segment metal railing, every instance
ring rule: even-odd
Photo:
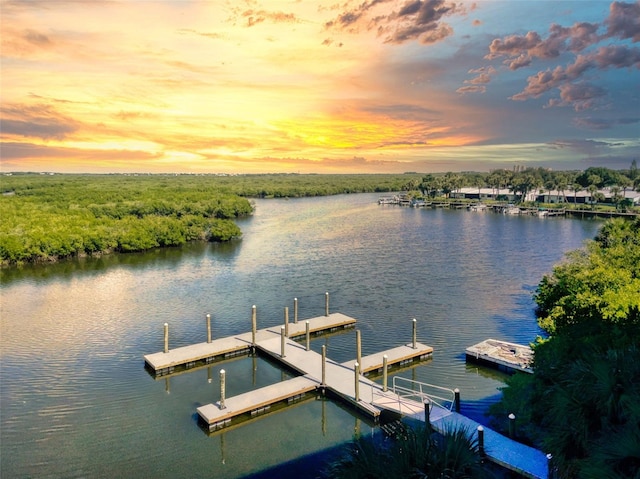
[[[387,393],[373,389],[372,394],[375,403],[375,396],[388,399],[392,396],[396,396],[392,399],[397,400],[399,411],[402,404],[412,409],[418,402],[421,406],[428,399],[432,405],[435,404],[444,409],[451,411],[455,403],[455,392],[451,389],[395,376],[393,379],[393,384]]]

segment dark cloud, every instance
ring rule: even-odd
[[[48,105],[23,105],[14,104],[10,105],[5,105],[0,108],[2,115],[0,122],[0,131],[5,135],[14,135],[18,136],[38,138],[46,140],[53,139],[61,140],[77,130],[79,126],[74,120],[59,113],[55,109]]]
[[[161,154],[150,153],[145,151],[122,150],[86,149],[79,149],[67,147],[53,147],[31,143],[9,142],[2,142],[0,145],[0,150],[3,160],[3,164],[11,161],[33,159],[51,159],[74,160],[76,159],[94,161],[105,160],[130,162],[132,160],[141,160],[159,158]]]
[[[540,71],[535,75],[528,77],[527,85],[523,91],[510,98],[514,100],[525,100],[538,97],[550,90],[563,87],[566,92],[570,90],[567,84],[578,80],[587,70],[595,68],[602,69],[629,67],[634,66],[640,69],[640,49],[621,45],[612,45],[599,48],[596,52],[586,55],[578,55],[573,63],[565,67],[559,66],[552,70]],[[590,89],[599,96],[603,90]]]
[[[442,21],[444,17],[459,13],[465,13],[464,9],[458,4],[444,0],[408,0],[396,11],[378,11],[377,6],[390,2],[388,0],[374,0],[367,2],[363,2],[356,7],[339,13],[335,19],[324,24],[327,29],[335,29],[350,32],[357,32],[361,29],[375,30],[379,37],[383,38],[385,43],[401,44],[410,41],[416,40],[424,44],[435,43],[451,35],[454,31],[450,26]]]
[[[610,44],[598,47],[599,43],[613,39],[630,39],[634,42],[640,41],[640,2],[633,3],[613,2],[610,6],[609,16],[601,23],[576,22],[571,28],[552,23],[545,38],[535,31],[531,31],[524,35],[511,35],[491,41],[486,59],[491,60],[501,58],[511,71],[531,66],[535,60],[552,60],[566,54],[575,54],[574,61],[565,66],[558,66],[541,71],[528,77],[526,88],[509,98],[520,101],[538,97],[552,90],[558,89],[560,98],[552,98],[546,106],[571,106],[577,111],[594,108],[607,93],[605,89],[582,79],[587,71],[594,69],[604,70],[635,67],[640,69],[640,49],[624,44]],[[478,78],[464,82],[474,84]],[[598,33],[602,28],[606,28],[606,32]]]
[[[607,28],[607,37],[616,37],[622,39],[630,39],[634,42],[640,42],[640,2],[633,3],[613,2],[610,6],[610,12],[608,17],[604,23]]]
[[[556,58],[566,51],[577,53],[597,42],[600,38],[597,33],[598,25],[584,22],[577,23],[572,27],[563,27],[553,23],[549,30],[549,36],[544,39],[536,32],[531,31],[524,35],[511,35],[501,39],[494,39],[489,46],[489,54],[484,58],[491,59],[506,56],[505,63],[513,70],[530,65],[532,58],[549,59]]]
[[[583,118],[577,118],[574,120],[574,124],[579,127],[592,130],[604,130],[612,128],[619,125],[628,125],[640,123],[640,117],[636,118],[607,119],[601,118],[594,118],[587,117]]]

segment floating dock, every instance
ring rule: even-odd
[[[278,383],[238,396],[226,399],[223,406],[220,402],[199,407],[197,412],[201,421],[212,431],[267,411],[273,406],[284,402],[289,403],[297,401],[313,390],[322,389],[375,420],[380,414],[380,409],[372,405],[375,390],[382,391],[382,386],[366,378],[360,369],[356,382],[355,361],[338,363],[325,357],[315,351],[307,350],[305,345],[272,333],[272,338],[267,338],[257,342],[256,347],[258,352],[269,357],[289,369],[297,372],[301,376]],[[383,367],[383,355],[387,354],[387,366],[403,365],[410,361],[428,359],[432,354],[433,348],[416,342],[415,348],[411,345],[401,346],[385,352],[362,357],[361,362],[370,371],[375,371]],[[282,356],[283,344],[285,352]]]
[[[187,369],[200,365],[249,353],[252,347],[252,331],[233,336],[173,349],[144,356],[145,364],[155,375],[160,376],[172,373],[177,369]],[[337,331],[355,326],[355,319],[340,313],[333,313],[328,315],[309,319],[310,334],[315,336],[320,334]],[[295,338],[306,335],[306,321],[295,323],[290,323],[288,326],[289,338]],[[256,330],[256,341],[271,337],[276,333],[279,337],[281,326]]]
[[[444,433],[460,426],[471,433],[482,430],[483,450],[487,459],[531,479],[547,479],[549,475],[549,457],[541,452],[499,434],[452,410],[454,405],[459,403],[459,392],[447,390],[458,395],[454,400],[425,394],[421,386],[447,389],[395,377],[393,389],[387,389],[387,369],[431,358],[434,349],[416,341],[416,320],[413,321],[413,343],[396,347],[381,353],[360,357],[360,332],[356,331],[358,359],[340,363],[327,358],[324,345],[320,354],[309,348],[309,337],[354,326],[357,320],[339,313],[328,314],[328,309],[326,315],[301,322],[257,330],[255,326],[255,315],[252,332],[169,350],[166,324],[165,329],[165,351],[144,356],[146,367],[161,375],[169,374],[177,368],[187,368],[246,353],[252,350],[299,374],[297,377],[229,398],[225,398],[224,371],[221,371],[221,401],[197,407],[198,420],[210,431],[216,431],[302,401],[318,391],[325,392],[350,405],[361,413],[376,420],[384,410],[423,421],[428,420],[434,430]],[[466,349],[467,358],[484,361],[501,367],[529,372],[533,353],[528,346],[489,339]],[[383,373],[383,385],[378,384],[366,377],[366,373],[376,374]],[[396,384],[396,378],[414,384],[407,388]],[[405,396],[407,391],[412,398],[417,390],[418,400],[412,400]],[[292,340],[306,336],[306,344]],[[425,413],[425,399],[430,414]]]
[[[509,372],[522,371],[520,372],[532,373],[533,351],[530,346],[523,345],[492,339],[488,339],[465,349],[466,359],[490,365],[504,371]]]

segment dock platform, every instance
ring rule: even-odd
[[[467,360],[474,361],[487,364],[507,372],[512,372],[519,371],[528,373],[532,373],[533,349],[529,346],[492,339],[488,339],[466,349],[465,353]]]
[[[178,368],[188,369],[200,364],[208,364],[220,360],[248,353],[252,346],[252,332],[248,332],[207,342],[171,349],[167,352],[161,352],[150,354],[144,356],[146,366],[158,376],[168,375]],[[340,313],[333,313],[328,315],[309,319],[310,327],[310,334],[316,336],[321,334],[351,327],[357,323],[355,319]],[[306,321],[288,324],[289,337],[300,337],[306,334]],[[256,341],[271,337],[275,334],[280,335],[280,325],[273,327],[267,328],[256,331]]]
[[[376,419],[380,414],[380,409],[372,405],[375,390],[383,390],[380,385],[366,378],[362,371],[358,379],[358,391],[356,395],[355,361],[339,363],[326,358],[324,366],[324,384],[323,375],[322,355],[312,350],[306,350],[306,346],[285,337],[285,355],[282,356],[282,337],[272,333],[272,337],[260,340],[256,345],[258,352],[267,356],[301,376],[278,383],[226,400],[224,410],[218,404],[207,404],[196,409],[201,420],[211,431],[230,425],[233,420],[242,420],[248,411],[263,410],[284,401],[292,402],[297,400],[310,391],[319,388],[327,391],[371,418]],[[432,356],[433,348],[417,343],[415,348],[409,345],[398,347],[385,352],[362,357],[362,363],[370,371],[382,368],[382,356],[386,353],[388,367]]]

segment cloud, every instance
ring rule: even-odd
[[[75,132],[79,127],[78,123],[72,119],[57,112],[53,107],[44,104],[32,105],[13,104],[11,105],[3,105],[0,109],[2,116],[0,120],[0,131],[3,136],[12,135],[26,137],[39,138],[45,140],[55,139],[60,140]]]
[[[373,0],[368,2],[363,2],[354,8],[341,12],[336,17],[325,24],[326,28],[354,33],[358,33],[361,28],[368,30],[375,30],[378,36],[383,38],[385,43],[400,44],[410,41],[416,40],[423,44],[435,43],[453,34],[453,28],[442,21],[444,17],[467,12],[461,5],[443,0],[409,0],[404,2],[397,11],[379,7],[390,2],[389,0]]]
[[[601,23],[575,22],[571,28],[552,23],[545,38],[535,31],[530,31],[523,35],[511,35],[493,39],[489,45],[489,52],[484,58],[488,60],[503,59],[503,63],[512,71],[530,67],[536,60],[549,61],[571,54],[575,55],[573,61],[565,66],[550,67],[528,77],[526,86],[522,91],[511,96],[511,100],[522,101],[539,97],[546,93],[558,89],[559,98],[551,98],[545,107],[564,106],[572,106],[577,112],[598,107],[601,99],[607,95],[607,91],[601,87],[583,79],[586,72],[594,69],[603,70],[635,67],[640,69],[640,49],[629,45],[615,44],[597,45],[607,40],[618,39],[640,41],[640,2],[632,3],[613,2],[610,6],[608,17]],[[464,82],[473,84],[480,83],[482,76]],[[472,89],[464,88],[460,92],[472,92]],[[606,28],[602,34],[598,32]]]
[[[627,118],[613,119],[595,118],[586,117],[584,118],[578,118],[574,119],[574,124],[579,127],[592,130],[604,130],[612,128],[619,125],[628,125],[640,123],[640,117],[636,118]]]
[[[489,53],[485,58],[490,60],[504,56],[509,57],[504,61],[512,71],[529,65],[533,58],[548,59],[556,58],[566,51],[577,53],[597,42],[600,38],[597,33],[598,25],[584,22],[580,22],[571,27],[563,27],[553,23],[549,30],[549,36],[544,39],[536,32],[530,31],[525,35],[511,35],[501,39],[494,39],[489,46]]]
[[[607,27],[607,37],[616,37],[622,39],[630,39],[634,42],[640,42],[640,2],[633,3],[613,2],[610,6],[610,12],[608,17],[604,23]]]
[[[523,101],[532,98],[537,98],[546,92],[556,88],[563,89],[569,95],[570,89],[568,84],[577,80],[588,70],[596,68],[600,69],[632,67],[640,68],[640,49],[621,45],[612,45],[599,48],[596,52],[586,55],[578,55],[573,63],[565,67],[558,66],[552,70],[541,71],[527,79],[527,85],[523,91],[512,96],[511,99]],[[600,96],[604,90],[592,88],[594,95]]]

